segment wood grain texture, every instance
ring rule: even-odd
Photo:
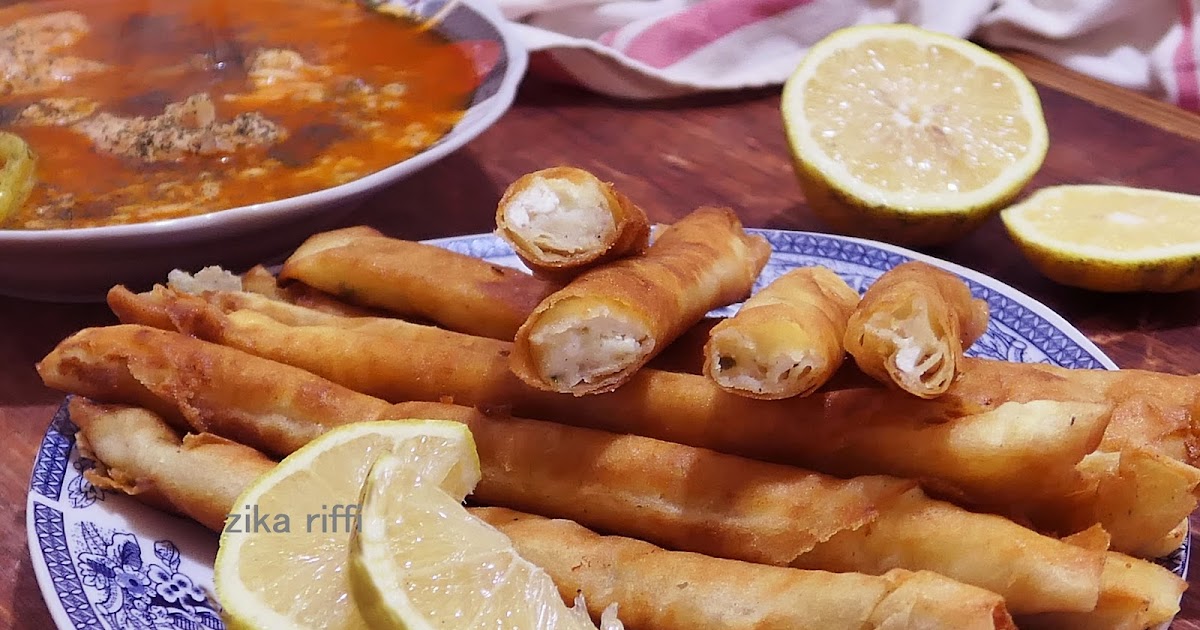
[[[567,87],[528,80],[513,111],[475,142],[422,173],[371,198],[345,224],[368,223],[388,233],[414,239],[491,231],[496,201],[510,181],[527,172],[556,164],[580,165],[613,182],[646,209],[653,221],[669,221],[705,203],[734,207],[748,226],[824,231],[809,211],[793,175],[779,119],[777,90],[717,96],[651,105],[620,103]],[[48,629],[52,625],[34,580],[25,543],[25,498],[33,455],[61,394],[43,388],[31,366],[59,340],[79,327],[110,323],[113,317],[100,305],[51,305],[0,298],[0,425],[6,433],[0,448],[0,501],[10,509],[0,523],[0,627]],[[1177,295],[1104,295],[1059,287],[1039,276],[1018,252],[994,217],[983,228],[952,246],[927,252],[997,277],[1051,306],[1095,340],[1119,365],[1181,373],[1200,373],[1200,292]],[[1058,183],[1118,183],[1200,194],[1200,143],[1047,86],[1040,90],[1053,140],[1046,162],[1030,188]],[[1200,588],[1184,598],[1184,610],[1174,628],[1200,630]]]
[[[1122,89],[1100,80],[1065,68],[1051,61],[1030,53],[1015,51],[1005,51],[1000,54],[1018,67],[1032,80],[1041,85],[1065,92],[1094,104],[1119,112],[1131,118],[1160,128],[1193,140],[1200,140],[1200,113],[1186,110],[1145,95]]]

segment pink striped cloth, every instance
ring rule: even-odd
[[[548,72],[599,92],[630,99],[652,99],[705,91],[777,85],[785,80],[809,46],[840,27],[874,23],[908,23],[978,41],[990,46],[1027,50],[1099,79],[1143,92],[1193,110],[1200,110],[1200,68],[1196,33],[1200,16],[1200,0],[496,0],[534,56],[534,71]]]

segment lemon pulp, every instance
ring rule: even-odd
[[[996,55],[963,40],[905,25],[852,27],[836,32],[814,46],[786,84],[781,108],[800,183],[814,212],[843,232],[908,244],[938,244],[960,237],[1014,197],[1041,166],[1049,141],[1037,93],[1019,70]]]

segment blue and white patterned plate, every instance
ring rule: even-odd
[[[217,630],[223,628],[212,592],[212,565],[216,550],[216,536],[194,523],[168,516],[125,497],[93,488],[81,475],[93,463],[78,456],[72,424],[64,405],[54,416],[37,457],[27,501],[27,530],[32,561],[46,603],[59,628],[75,630]],[[1046,307],[1010,287],[975,271],[900,248],[864,240],[801,232],[754,230],[769,239],[774,252],[756,288],[797,266],[822,265],[835,270],[860,292],[888,268],[912,259],[922,260],[962,275],[975,295],[988,301],[993,315],[986,334],[969,350],[972,355],[1021,362],[1041,362],[1074,368],[1117,368],[1087,337]],[[509,247],[493,235],[475,235],[431,241],[450,249],[512,267],[522,266]],[[1160,563],[1183,577],[1187,575],[1188,542]],[[734,306],[717,312],[728,315]]]

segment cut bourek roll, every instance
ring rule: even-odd
[[[810,394],[830,379],[841,365],[845,354],[842,344],[848,318],[859,300],[859,294],[835,273],[823,267],[805,267],[788,272],[748,299],[735,316],[719,323],[711,331],[704,353],[704,371],[723,391],[759,399],[778,399]]]
[[[645,212],[609,183],[602,181],[586,170],[561,166],[541,170],[522,176],[511,184],[498,204],[496,218],[497,234],[513,246],[515,253],[535,274],[555,278],[571,277],[596,264],[643,252],[649,244],[650,226]]]
[[[664,230],[644,255],[620,260],[587,271],[541,302],[517,332],[511,359],[512,372],[528,384],[542,390],[580,395],[611,391],[625,382],[643,365],[712,309],[746,298],[770,254],[770,245],[760,236],[747,234],[731,208],[702,207]]]

